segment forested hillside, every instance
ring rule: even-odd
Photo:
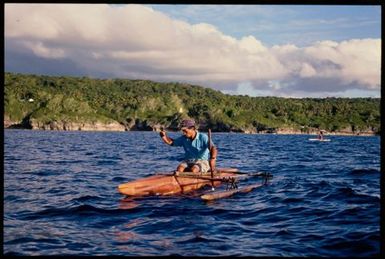
[[[185,117],[193,117],[199,124],[202,129],[210,128],[214,131],[259,132],[273,131],[277,129],[290,129],[306,132],[310,130],[323,129],[332,132],[347,131],[358,132],[367,131],[380,132],[380,98],[305,98],[301,99],[291,98],[235,96],[227,95],[209,88],[181,83],[162,83],[145,80],[105,79],[93,79],[85,77],[78,78],[72,77],[59,77],[5,73],[4,90],[4,112],[5,120],[23,127],[31,128],[33,123],[41,125],[49,125],[53,123],[66,123],[70,122],[85,123],[105,123],[116,122],[124,126],[126,130],[155,130],[161,127],[175,130],[180,120]]]

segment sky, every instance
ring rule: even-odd
[[[181,82],[213,88],[227,94],[256,96],[305,97],[381,97],[381,5],[192,5],[90,4],[5,4],[4,33],[5,72],[51,75],[76,76],[86,76],[94,78],[113,78],[144,79],[162,82]]]

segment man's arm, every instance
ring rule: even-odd
[[[167,133],[163,130],[160,131],[160,136],[164,142],[165,143],[169,145],[172,145],[173,143],[173,139],[172,139],[165,134]]]

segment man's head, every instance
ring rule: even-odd
[[[180,127],[182,132],[186,137],[190,138],[194,137],[195,133],[195,121],[192,119],[186,119],[181,122]]]

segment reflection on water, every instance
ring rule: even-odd
[[[140,204],[140,203],[134,200],[136,199],[128,197],[127,197],[120,200],[118,208],[121,209],[127,210],[135,208],[141,205]]]

